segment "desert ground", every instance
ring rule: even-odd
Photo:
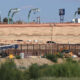
[[[41,44],[46,43],[46,41],[50,41],[51,40],[57,43],[64,43],[68,44],[66,43],[75,44],[79,44],[80,42],[80,24],[70,23],[61,23],[63,24],[55,23],[49,23],[45,24],[0,24],[0,43],[4,43],[6,44],[11,43],[9,44],[15,43],[19,43],[21,42],[16,42],[16,40],[23,40],[22,44],[23,43],[43,43]]]
[[[43,65],[46,64],[51,65],[55,64],[51,61],[45,58],[42,58],[34,56],[32,57],[30,57],[22,59],[14,59],[14,61],[19,69],[19,67],[22,67],[29,68],[29,66],[31,66],[33,64]],[[0,58],[0,64],[5,62],[10,59],[6,58]]]

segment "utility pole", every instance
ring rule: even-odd
[[[53,24],[50,24],[51,30],[51,54],[53,54],[53,42],[52,44],[53,40]]]
[[[54,25],[50,24],[51,30],[51,41],[53,41],[53,37],[52,39],[53,35],[53,26]]]

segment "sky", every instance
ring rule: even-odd
[[[80,0],[0,0],[0,14],[2,18],[3,20],[3,18],[8,16],[8,13],[9,9],[14,8],[19,8],[22,10],[16,14],[15,13],[14,20],[14,21],[21,20],[27,22],[28,20],[27,15],[28,17],[28,13],[31,8],[39,8],[40,10],[41,11],[35,14],[32,12],[31,14],[30,21],[34,20],[35,18],[36,20],[36,17],[40,16],[41,22],[59,22],[60,20],[59,13],[59,9],[64,8],[65,8],[66,14],[65,12],[64,21],[67,22],[71,21],[74,17],[74,12],[77,11],[77,10],[80,6]],[[79,17],[80,15],[78,16],[76,17]]]

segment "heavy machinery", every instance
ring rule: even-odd
[[[73,53],[69,50],[65,49],[60,52],[65,56],[63,57],[67,58],[74,56],[73,55]]]
[[[15,8],[11,8],[8,13],[8,24],[10,24],[10,20],[9,21],[11,12],[13,12],[11,16],[12,22],[11,23],[13,23],[13,16],[21,10],[22,9]]]
[[[29,21],[30,19],[31,13],[33,10],[34,14],[35,14],[35,13],[40,11],[39,8],[34,8],[32,9],[31,8],[28,14],[28,22],[31,22]]]
[[[77,13],[79,16],[80,14],[80,9],[79,7],[77,11],[75,11],[74,15],[74,19],[71,21],[74,23],[80,23],[80,18],[76,18]]]
[[[11,49],[17,49],[18,47],[18,45],[16,44],[12,44],[14,45],[6,45],[0,46],[0,55],[1,57],[5,57],[8,56],[8,53],[6,53],[6,50]]]

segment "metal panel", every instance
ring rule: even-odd
[[[59,9],[59,15],[65,15],[65,9]]]

